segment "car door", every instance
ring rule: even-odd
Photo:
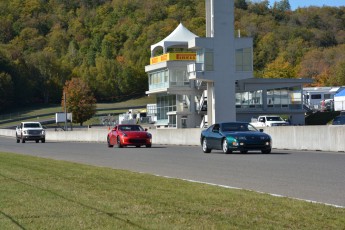
[[[216,149],[220,149],[221,147],[221,141],[220,126],[219,124],[215,124],[212,129],[213,130],[210,130],[209,140],[208,142],[211,147],[212,148]]]
[[[112,145],[115,145],[117,142],[117,134],[118,126],[116,126],[111,130],[110,137],[110,141]]]

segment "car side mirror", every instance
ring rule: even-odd
[[[260,133],[261,132],[265,131],[263,129],[259,129]]]
[[[116,131],[115,127],[114,129],[113,127],[112,131]]]
[[[148,129],[146,128],[143,130],[148,131]]]

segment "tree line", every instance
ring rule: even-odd
[[[31,103],[60,103],[65,83],[73,78],[79,78],[86,82],[97,101],[112,102],[143,95],[148,87],[147,76],[143,68],[149,64],[150,52],[150,45],[157,43],[171,33],[181,21],[190,30],[199,36],[205,36],[205,2],[198,0],[153,0],[147,1],[135,0],[3,0],[0,3],[0,111],[12,106],[19,106]],[[288,0],[277,1],[272,7],[268,1],[255,1],[235,0],[235,23],[236,35],[239,30],[242,36],[254,37],[254,63],[255,77],[266,78],[298,78],[303,77],[315,79],[313,85],[345,85],[345,7],[314,7],[302,8],[292,11]]]

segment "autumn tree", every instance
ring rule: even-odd
[[[63,91],[63,95],[61,105],[64,109],[65,105],[65,96],[66,98],[66,105],[67,111],[72,113],[73,121],[80,124],[82,126],[84,122],[91,118],[96,112],[96,100],[93,95],[89,87],[82,79],[78,78],[72,78],[71,80],[66,82]]]
[[[263,72],[263,77],[266,78],[285,78],[289,79],[297,77],[295,71],[293,67],[290,63],[284,60],[283,57],[279,57],[271,63],[267,65],[267,66]]]

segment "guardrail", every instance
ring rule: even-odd
[[[345,152],[345,126],[323,125],[325,126],[293,126],[271,127],[265,127],[265,132],[271,135],[273,142],[273,148],[278,149],[305,150],[331,151],[338,152]],[[149,131],[153,137],[153,144],[185,145],[198,146],[200,145],[200,135],[201,129],[197,128],[192,129],[149,129]],[[106,138],[109,131],[107,127],[99,127],[95,128],[87,128],[71,131],[61,131],[47,130],[46,135],[46,141],[59,141],[63,142],[67,141],[80,142],[102,142],[106,143]],[[15,137],[15,130],[0,129],[0,136],[8,136]]]

